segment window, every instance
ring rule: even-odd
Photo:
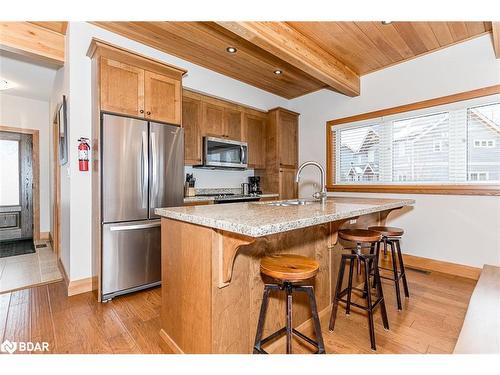
[[[479,100],[460,102],[442,106],[355,122],[331,126],[334,155],[335,184],[456,184],[488,182],[496,184],[500,183],[500,101],[485,104],[487,97]]]
[[[19,142],[16,140],[10,140],[0,139],[0,206],[15,206],[19,205],[20,192],[19,179]]]

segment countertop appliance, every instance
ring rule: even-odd
[[[248,153],[248,146],[246,142],[235,141],[233,140],[210,137],[204,137],[203,149],[204,151],[203,160],[204,162],[202,167],[220,168],[227,169],[225,168],[246,169],[247,167]]]
[[[184,135],[181,127],[108,114],[103,114],[101,118],[102,218],[102,259],[101,263],[102,279],[102,300],[105,301],[119,295],[161,284],[161,261],[160,220],[153,210],[158,207],[183,206],[184,170]]]
[[[262,194],[262,192],[260,188],[260,176],[249,176],[248,179],[250,187],[249,188],[249,193],[252,194]]]
[[[213,194],[199,194],[196,196],[214,197],[214,204],[245,202],[260,201],[261,197],[255,194],[246,194],[224,193],[215,193]]]

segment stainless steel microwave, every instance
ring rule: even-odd
[[[248,152],[248,146],[246,142],[242,142],[226,139],[211,137],[204,137],[204,167],[223,168],[234,168],[243,169],[247,168]]]

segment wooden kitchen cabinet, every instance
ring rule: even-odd
[[[224,107],[211,103],[202,100],[203,115],[202,120],[201,127],[203,136],[221,137],[225,134],[224,113]]]
[[[224,115],[224,136],[229,139],[238,141],[242,141],[242,114],[241,110],[228,108],[225,108]]]
[[[296,168],[298,163],[298,115],[287,111],[281,110],[278,115],[279,117],[278,124],[279,128],[278,132],[279,138],[279,152],[280,166],[292,168]]]
[[[289,199],[296,199],[298,195],[297,186],[295,179],[297,170],[294,168],[280,168],[279,173],[279,193],[280,197],[279,198],[284,200]]]
[[[266,165],[266,117],[247,113],[244,114],[246,133],[246,141],[248,144],[248,163],[249,167],[257,169],[263,169]]]
[[[144,77],[145,71],[135,66],[110,59],[102,58],[101,63],[100,79],[101,83],[100,88],[101,109],[104,111],[139,117],[144,117]]]
[[[98,88],[100,110],[112,113],[137,117],[149,120],[179,125],[181,124],[182,106],[182,76],[185,71],[169,65],[96,41],[91,44],[88,54],[100,63],[96,65],[98,73]]]
[[[198,165],[202,164],[202,137],[200,128],[202,120],[202,104],[199,98],[187,96],[190,94],[184,94],[182,104],[182,125],[184,129],[184,137],[185,145],[184,149],[185,157],[185,165]]]
[[[172,124],[181,124],[181,82],[177,79],[172,78],[167,76],[151,72],[145,71],[144,77],[145,91],[144,89],[145,112],[145,117],[150,120],[160,121]]]

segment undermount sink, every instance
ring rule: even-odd
[[[265,203],[266,205],[283,207],[292,206],[299,206],[312,204],[317,203],[319,203],[319,201],[301,200],[291,200],[287,201],[280,201]]]

